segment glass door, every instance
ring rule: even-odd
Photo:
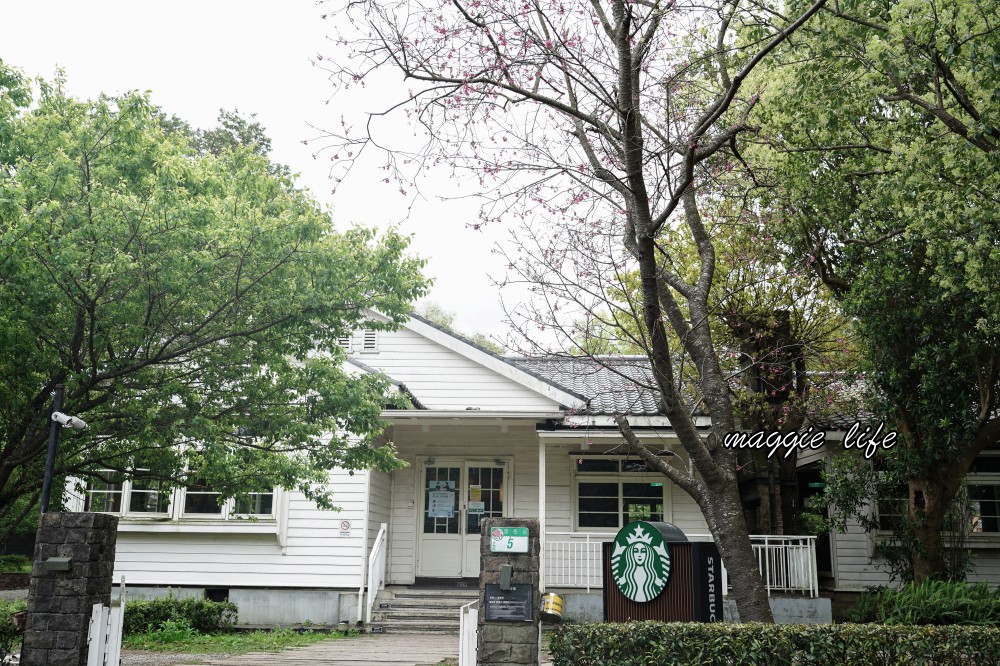
[[[424,465],[421,475],[420,526],[418,537],[418,577],[470,577],[479,575],[480,532],[482,519],[505,516],[507,476],[507,465],[491,461],[439,461]]]
[[[461,576],[463,563],[462,552],[461,522],[462,513],[459,504],[459,497],[463,484],[463,466],[459,463],[425,465],[422,476],[422,527],[419,541],[420,575],[431,577],[452,577]]]
[[[464,546],[465,553],[463,571],[464,576],[475,576],[479,575],[481,522],[484,518],[504,516],[505,497],[506,465],[498,465],[494,462],[474,462],[466,462],[465,494],[466,506]]]

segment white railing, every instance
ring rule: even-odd
[[[382,523],[372,547],[368,562],[366,615],[365,624],[372,624],[372,611],[378,592],[384,588],[387,544],[387,523]]]
[[[754,535],[751,539],[760,570],[769,592],[802,592],[814,597],[818,597],[818,573],[816,561],[816,536]]]
[[[815,552],[816,536],[751,535],[752,546],[768,592],[793,592],[818,596],[818,577]],[[602,588],[601,543],[614,539],[615,533],[575,532],[547,532],[545,542],[544,562],[546,587],[585,588],[588,592],[593,588]],[[705,534],[688,534],[689,541],[713,541],[712,536]]]
[[[460,627],[459,666],[474,666],[477,662],[478,609],[474,607],[480,602],[476,600],[460,607]]]

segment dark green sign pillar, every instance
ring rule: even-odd
[[[481,521],[480,604],[478,622],[477,664],[494,666],[537,665],[540,657],[539,522],[531,519],[489,518]]]

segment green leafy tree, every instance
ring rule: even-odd
[[[773,214],[772,228],[790,243],[831,289],[856,324],[877,411],[896,425],[901,443],[886,460],[893,478],[906,479],[908,502],[906,526],[897,534],[910,558],[908,576],[918,579],[948,576],[942,535],[947,513],[974,458],[1000,439],[997,398],[1000,387],[1000,298],[995,279],[1000,272],[1000,228],[996,216],[1000,178],[1000,60],[1000,5],[994,0],[910,0],[875,2],[860,0],[831,5],[770,63],[762,83],[761,123],[769,148],[753,157],[768,167],[757,172],[765,188],[761,200]],[[869,510],[847,502],[843,510]]]
[[[406,256],[407,239],[392,233],[379,237],[367,229],[334,230],[329,215],[253,147],[235,143],[216,152],[197,153],[185,132],[166,132],[157,109],[141,93],[84,102],[64,94],[61,81],[43,82],[36,106],[26,110],[25,81],[0,65],[0,136],[5,137],[0,166],[0,519],[10,526],[35,503],[41,485],[52,392],[57,384],[65,385],[64,411],[82,417],[91,425],[84,433],[63,435],[56,461],[56,476],[99,477],[107,470],[146,469],[145,475],[169,484],[206,483],[226,498],[276,487],[298,488],[323,506],[331,506],[326,480],[332,467],[389,469],[398,464],[392,446],[379,446],[380,411],[391,396],[378,378],[348,376],[341,368],[342,354],[336,339],[360,326],[388,330],[407,318],[411,301],[425,293],[420,261]],[[368,307],[383,313],[389,323],[367,319]]]

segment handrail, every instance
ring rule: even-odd
[[[474,666],[476,662],[478,622],[478,610],[472,608],[480,603],[478,599],[460,607],[459,666]]]
[[[387,532],[387,523],[381,523],[380,529],[373,544],[369,558],[368,564],[366,618],[366,624],[371,624],[372,618],[372,611],[378,591],[384,588],[385,576]]]

